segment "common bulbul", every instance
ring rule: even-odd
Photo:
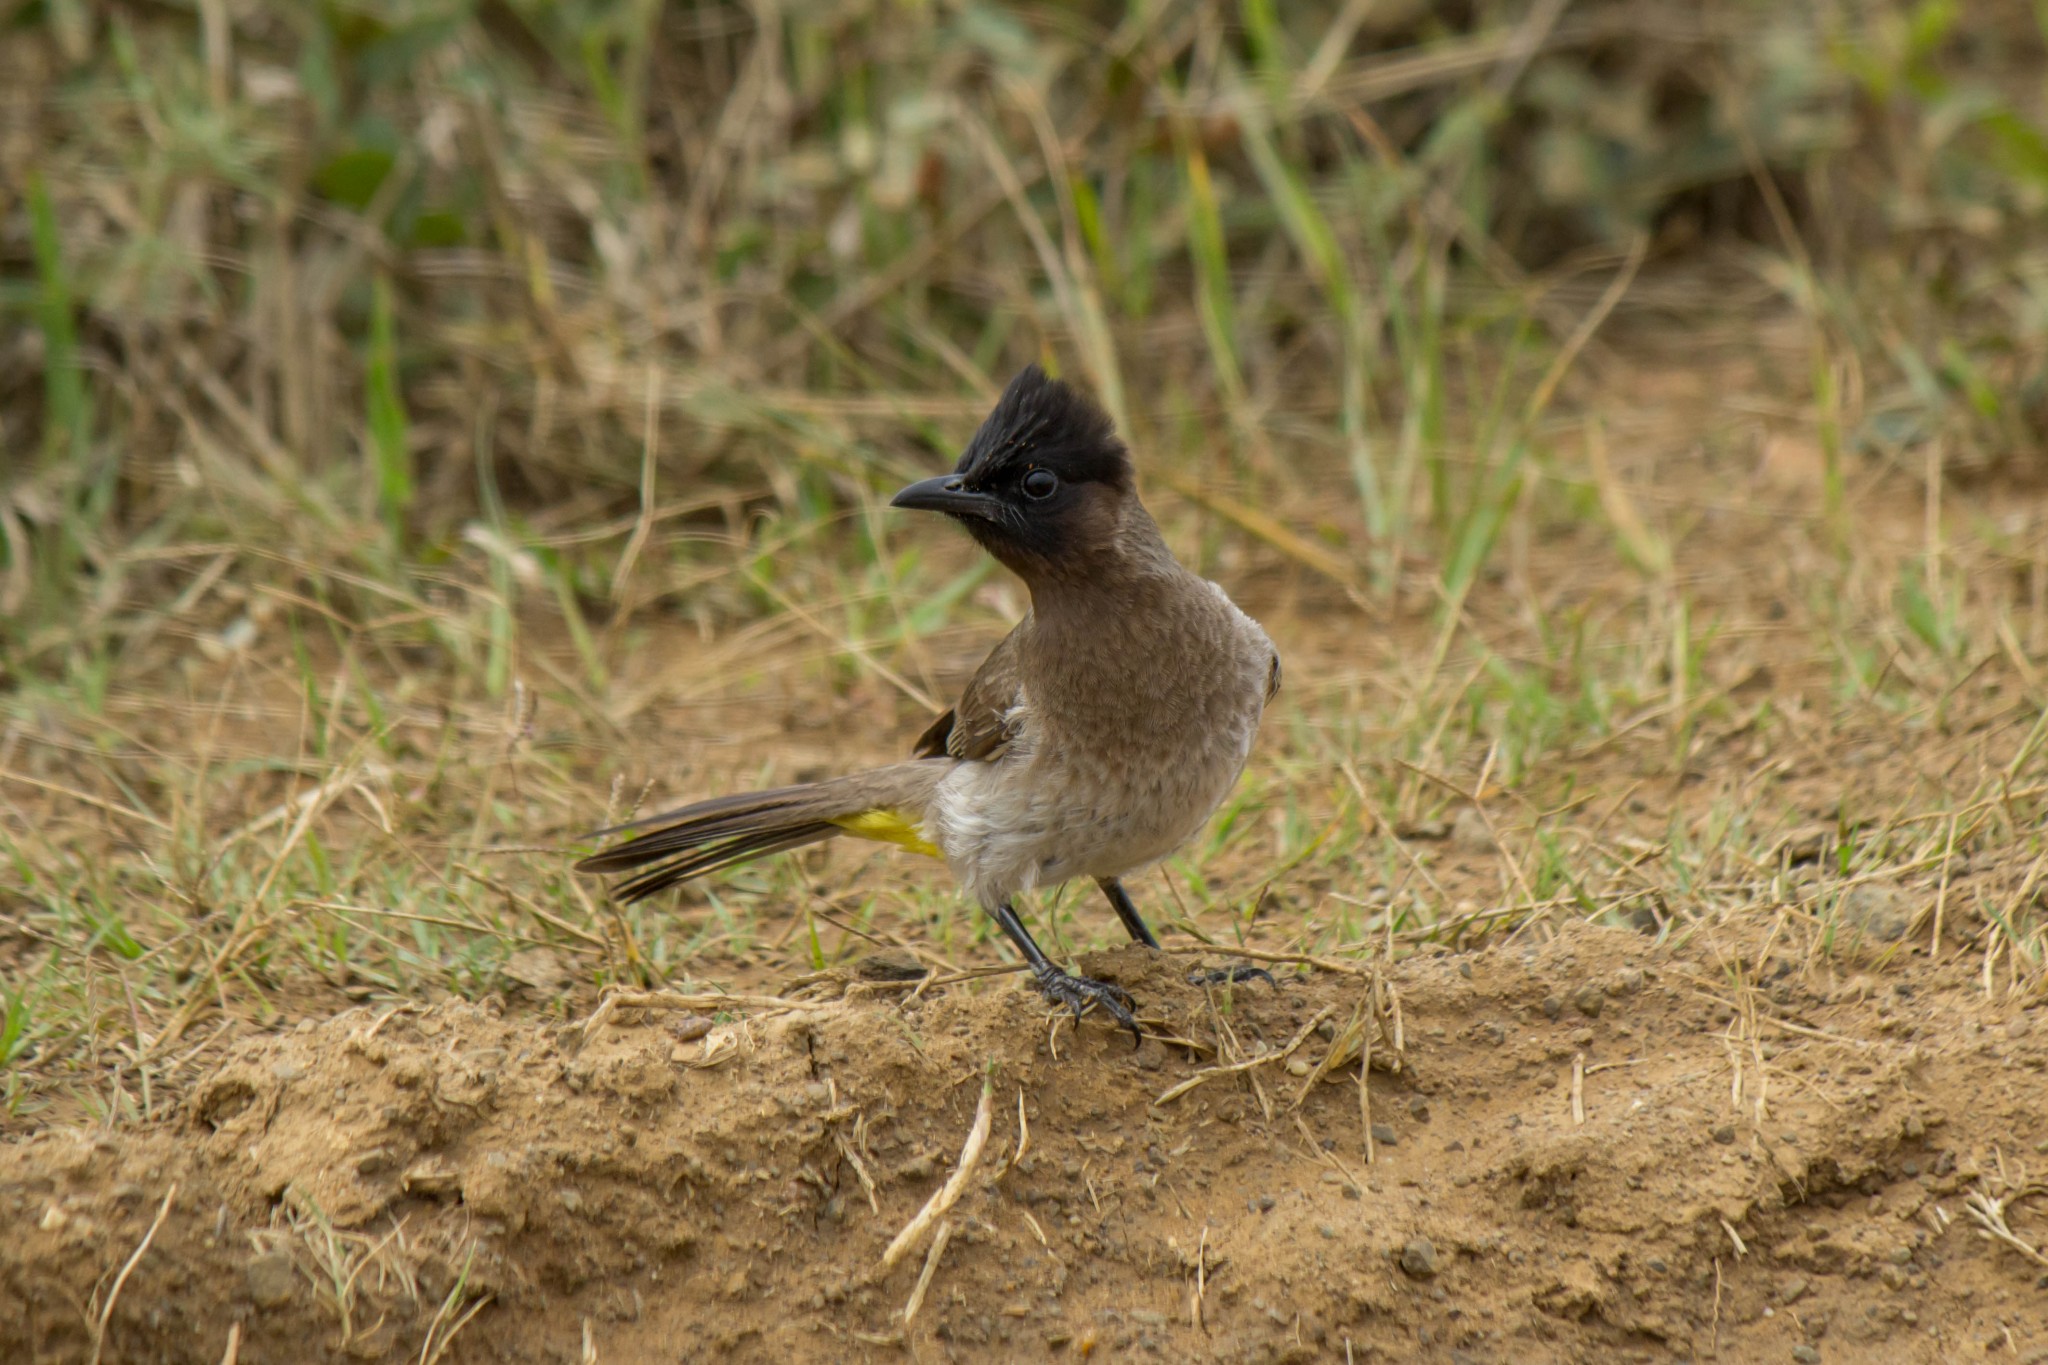
[[[1131,458],[1108,416],[1080,391],[1032,366],[1014,377],[950,474],[910,484],[891,505],[948,514],[1029,587],[1031,609],[987,657],[956,704],[919,736],[912,761],[809,784],[715,798],[598,833],[630,837],[576,864],[585,873],[635,872],[616,892],[632,901],[716,869],[845,834],[887,842],[942,859],[1026,958],[1045,997],[1080,1012],[1093,1003],[1136,1034],[1131,998],[1121,987],[1068,973],[1048,960],[1018,917],[1014,898],[1039,886],[1093,877],[1134,941],[1159,947],[1120,880],[1174,852],[1201,828],[1238,779],[1282,672],[1272,640],[1221,589],[1177,563],[1136,492]]]

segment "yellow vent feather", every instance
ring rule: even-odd
[[[940,856],[940,850],[925,837],[921,821],[913,819],[898,810],[876,809],[834,819],[830,822],[853,836],[897,845],[915,853],[935,858]]]

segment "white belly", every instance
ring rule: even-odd
[[[1040,885],[1052,885],[1078,876],[1119,877],[1159,861],[1190,840],[1227,796],[1248,759],[1264,703],[1263,669],[1240,690],[1243,702],[1219,709],[1200,735],[1167,728],[1152,734],[1140,723],[1115,736],[1115,743],[1044,742],[1033,726],[995,763],[963,762],[945,777],[927,815],[926,825],[964,889],[990,909]]]

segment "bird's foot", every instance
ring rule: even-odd
[[[1078,976],[1049,965],[1036,972],[1037,987],[1048,1001],[1069,1006],[1078,1020],[1089,1007],[1097,1006],[1133,1035],[1135,1045],[1142,1043],[1142,1035],[1133,1011],[1135,1002],[1128,992],[1116,984]]]
[[[1254,966],[1239,964],[1221,968],[1195,971],[1187,978],[1190,984],[1201,986],[1236,983],[1253,980],[1263,980],[1277,992],[1279,986],[1270,971]]]

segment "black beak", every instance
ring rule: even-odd
[[[902,489],[891,501],[891,507],[937,511],[962,519],[994,520],[1000,501],[991,495],[968,489],[958,475],[946,475],[923,480]]]

